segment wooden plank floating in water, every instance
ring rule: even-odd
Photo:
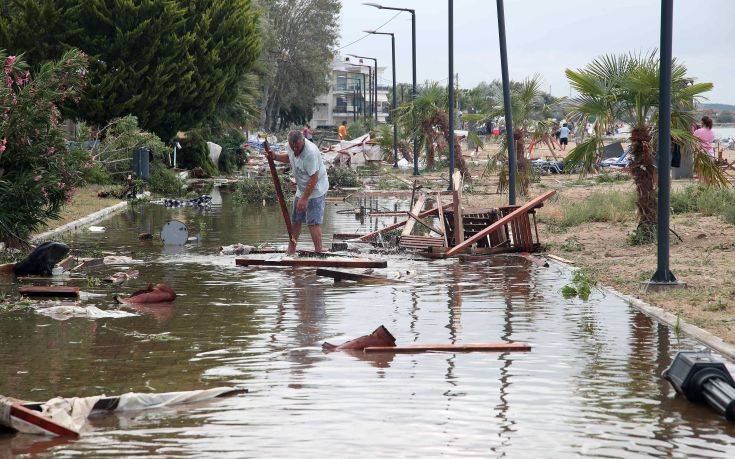
[[[80,434],[59,424],[37,412],[31,410],[19,404],[10,404],[9,415],[27,423],[31,424],[41,429],[46,433],[61,437],[65,437],[78,438]]]
[[[236,266],[280,266],[303,267],[325,267],[348,268],[383,268],[387,267],[387,261],[383,260],[373,260],[358,258],[295,258],[273,259],[241,258],[236,258]]]
[[[379,283],[389,283],[400,282],[397,280],[389,279],[385,277],[371,275],[367,274],[323,268],[318,268],[316,272],[317,276],[320,276],[333,278],[335,282],[346,280]]]
[[[19,289],[20,294],[26,296],[39,296],[62,297],[79,297],[80,290],[78,287],[66,286],[24,286]]]
[[[466,343],[444,344],[418,344],[389,347],[366,347],[363,352],[370,353],[414,353],[434,351],[461,352],[523,352],[532,350],[530,344],[524,343],[513,343],[500,342],[498,343]]]

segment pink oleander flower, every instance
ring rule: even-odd
[[[11,72],[13,63],[15,62],[16,58],[16,56],[8,56],[6,59],[4,66],[4,71],[7,75]]]
[[[50,155],[54,154],[56,150],[55,147],[52,146],[47,149],[47,154]]]
[[[4,152],[6,150],[7,140],[4,138],[0,140],[0,153]]]

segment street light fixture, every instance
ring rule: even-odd
[[[397,128],[396,111],[397,96],[396,79],[396,70],[395,47],[395,34],[387,32],[380,32],[373,30],[364,30],[365,33],[376,35],[387,35],[391,37],[392,53],[392,83],[393,89],[392,104],[393,112],[391,118],[393,126],[393,140],[394,168],[398,168]]]
[[[348,54],[348,56],[353,57],[360,59],[367,59],[372,60],[374,64],[373,71],[373,81],[374,99],[373,97],[374,105],[374,113],[376,124],[378,121],[378,116],[377,105],[378,101],[377,76],[377,59],[372,57],[360,56],[353,54]]]
[[[412,101],[417,97],[417,83],[416,60],[416,23],[415,10],[413,9],[393,7],[388,7],[372,2],[363,2],[364,5],[387,10],[403,11],[411,13],[412,25]],[[413,175],[419,175],[418,162],[418,139],[415,138],[413,145],[414,168]]]

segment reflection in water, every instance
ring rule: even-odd
[[[677,350],[697,348],[695,341],[675,338],[671,331],[631,309],[623,300],[595,291],[589,302],[562,299],[559,292],[571,274],[557,265],[543,269],[518,256],[498,256],[482,262],[412,260],[405,254],[388,257],[390,270],[417,271],[408,282],[390,285],[336,284],[316,277],[310,269],[263,269],[234,267],[234,256],[218,256],[218,246],[238,243],[286,242],[278,209],[232,205],[225,193],[222,207],[208,211],[139,205],[105,222],[106,234],[83,232],[72,237],[73,248],[129,254],[142,261],[139,278],[122,287],[87,285],[85,278],[69,282],[100,296],[81,301],[104,309],[116,307],[111,294],[131,292],[149,281],[169,283],[179,295],[173,306],[139,309],[133,318],[58,321],[26,311],[0,312],[0,393],[40,401],[56,396],[118,394],[130,391],[173,391],[225,385],[249,388],[247,395],[195,407],[192,411],[160,412],[94,419],[90,432],[74,443],[59,444],[25,436],[0,439],[0,458],[21,451],[43,455],[196,456],[299,456],[392,455],[430,456],[462,454],[520,457],[613,456],[732,456],[735,429],[706,408],[679,399],[659,376]],[[320,343],[338,336],[361,336],[383,323],[401,343],[523,341],[534,345],[529,353],[323,354]],[[350,203],[329,204],[323,232],[365,232],[397,219],[336,213],[356,206],[381,210],[405,209],[405,199],[352,199]],[[182,219],[202,240],[177,249],[166,248],[157,240],[140,244],[136,236],[143,231],[155,234],[172,218]],[[121,267],[100,267],[93,274],[103,278]],[[0,278],[0,291],[14,292],[18,286]]]

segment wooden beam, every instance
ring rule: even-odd
[[[9,415],[20,420],[33,425],[41,429],[50,434],[61,437],[79,438],[79,434],[78,433],[63,426],[44,416],[40,413],[29,409],[19,404],[10,404]]]
[[[405,220],[388,226],[381,229],[364,235],[357,239],[361,241],[366,241],[370,240],[374,238],[379,234],[394,230],[403,226],[406,225],[409,220]],[[417,215],[422,218],[425,217],[430,216],[436,212],[437,212],[438,208],[436,207],[420,213]]]
[[[438,215],[440,224],[440,228],[442,232],[444,238],[444,242],[445,246],[449,247],[448,241],[447,230],[444,215],[444,211],[443,206],[441,202],[441,196],[438,192],[436,195],[436,199],[438,211]]]
[[[270,155],[266,154],[272,179],[274,183],[275,192],[283,217],[284,221],[289,237],[289,241],[293,242],[294,238],[290,216],[290,213],[286,204],[284,196],[282,191],[281,184],[275,165],[273,158]],[[267,140],[264,143],[264,150],[267,152],[271,152]]]
[[[556,193],[556,190],[551,190],[537,197],[503,217],[499,219],[494,223],[474,235],[462,243],[456,245],[445,253],[443,257],[450,257],[459,253],[463,252],[472,246],[476,242],[497,230],[512,220],[534,208],[539,207],[548,199]]]
[[[346,271],[324,268],[318,268],[315,275],[320,276],[333,278],[335,282],[347,280],[376,283],[390,283],[399,282],[401,281],[390,279],[384,277]]]
[[[408,216],[412,218],[417,222],[426,228],[440,235],[440,236],[444,236],[444,232],[441,231],[435,228],[419,217],[413,213],[412,212],[408,212]]]
[[[303,267],[325,267],[348,268],[383,268],[387,267],[387,261],[383,260],[372,260],[357,258],[352,259],[348,258],[297,258],[275,259],[239,258],[235,260],[237,266],[280,266]]]
[[[455,246],[461,244],[464,240],[464,231],[462,211],[462,202],[461,198],[462,194],[462,187],[463,185],[461,172],[458,170],[453,173],[453,187],[454,214],[453,212],[454,220],[454,238]]]
[[[408,213],[409,217],[412,214],[416,215],[420,212],[423,207],[425,203],[426,198],[424,194],[420,194],[413,205],[411,209]],[[405,226],[401,235],[406,236],[410,235],[415,225],[416,219],[409,219]]]
[[[24,286],[19,289],[19,294],[26,296],[39,296],[62,297],[79,297],[80,290],[78,287],[66,286]]]
[[[457,352],[522,352],[531,350],[531,346],[527,343],[503,342],[497,343],[479,343],[417,344],[389,347],[368,347],[364,348],[364,353],[416,353],[434,351]]]

